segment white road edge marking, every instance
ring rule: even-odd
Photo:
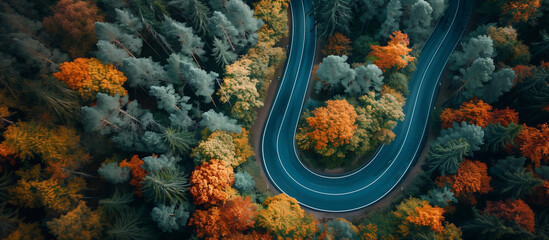
[[[360,209],[368,206],[378,201],[389,193],[400,181],[404,175],[401,175],[398,181],[390,189],[390,190],[374,201],[365,205],[356,208],[343,210],[327,210],[313,207],[298,201],[302,205],[311,209],[326,212],[331,212],[335,213],[340,212],[348,212]],[[325,195],[345,195],[360,191],[368,187],[382,177],[385,173],[394,163],[394,158],[390,165],[386,169],[378,178],[368,185],[357,190],[345,193],[334,194],[322,192],[307,188],[298,182],[288,173],[283,164],[282,166],[287,175],[295,182],[299,185],[308,190],[314,192]],[[270,110],[264,129],[263,133],[261,151],[262,149],[262,158],[267,174],[271,181],[277,188],[277,189],[286,194],[276,183],[272,178],[265,162],[264,145],[266,126],[269,124],[272,113]],[[451,24],[449,28],[430,61],[420,83],[420,87],[421,87],[427,71],[439,50],[455,22],[455,20],[459,11],[459,4],[461,4],[461,0],[458,0],[458,6]],[[292,16],[292,25],[295,24],[293,11],[290,4],[290,9]],[[280,83],[280,87],[282,86],[287,72],[285,71],[284,75]],[[280,91],[279,91],[276,96],[271,109],[272,109],[278,98]],[[278,150],[278,141],[281,128],[279,128],[279,133],[277,137],[276,149]],[[295,27],[292,27],[292,43],[294,38]],[[431,103],[434,96],[435,88],[431,95]],[[409,127],[404,141],[406,141],[410,129]],[[403,147],[403,145],[395,158],[395,159],[399,156]],[[282,163],[280,158],[279,151],[277,151],[279,162]],[[287,106],[286,109],[282,122],[284,122],[285,116],[287,112]],[[412,162],[410,162],[407,167],[405,173],[408,170]],[[291,58],[292,52],[290,47],[289,59]],[[410,127],[413,120],[413,113],[410,121]],[[414,155],[415,156],[420,147],[418,146]],[[301,59],[303,58],[303,54],[304,48],[302,48],[302,52]],[[414,101],[414,107],[417,103],[417,94],[415,103]],[[421,139],[423,139],[425,131],[423,131]],[[431,108],[428,109],[428,115],[431,111]],[[459,42],[459,41],[454,46],[454,50]],[[316,52],[316,40],[315,42],[315,54]],[[298,70],[301,68],[301,60]],[[438,75],[439,80],[442,72]],[[425,129],[427,122],[426,122],[423,129]],[[293,91],[291,92],[290,99],[293,93]],[[415,112],[415,106],[412,112]],[[303,1],[301,1],[302,7],[303,5]],[[308,83],[310,78],[310,72],[309,76]],[[304,6],[302,10],[304,13]],[[303,47],[305,43],[303,40]],[[447,64],[449,58],[446,61]],[[295,88],[295,81],[294,86]],[[294,150],[295,152],[295,145]]]

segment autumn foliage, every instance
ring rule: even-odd
[[[104,223],[101,218],[102,213],[99,211],[93,211],[86,206],[85,202],[81,202],[75,209],[60,217],[47,222],[47,226],[56,237],[60,240],[85,240],[100,239],[104,227]]]
[[[206,206],[215,205],[219,203],[223,203],[228,200],[230,195],[227,192],[234,183],[234,175],[233,168],[223,161],[221,160],[214,159],[209,162],[205,162],[201,165],[195,167],[190,179],[191,186],[190,191],[193,197],[194,202],[196,205],[200,205],[204,204]]]
[[[52,128],[33,122],[19,122],[9,126],[3,134],[5,140],[0,145],[0,156],[7,158],[14,157],[14,154],[23,161],[37,157],[41,157],[46,166],[48,171],[52,174],[54,179],[63,179],[69,176],[67,170],[76,169],[90,159],[89,155],[83,152],[79,147],[80,137],[74,129],[63,126]]]
[[[127,78],[111,64],[105,64],[94,58],[78,58],[71,62],[60,63],[59,72],[53,73],[54,76],[61,81],[66,83],[69,88],[78,91],[83,99],[87,101],[95,99],[96,94],[100,92],[108,94],[112,96],[119,94],[124,97],[128,92],[121,86],[126,82]]]
[[[49,213],[55,214],[69,211],[83,196],[80,192],[84,189],[86,185],[85,181],[81,178],[76,177],[67,181],[63,181],[50,178],[46,178],[41,174],[39,165],[36,165],[28,171],[17,171],[21,178],[13,187],[7,190],[12,197],[10,202],[21,207],[36,208],[43,206],[45,206]]]
[[[393,214],[401,222],[398,226],[398,231],[404,236],[406,236],[415,229],[427,228],[435,232],[441,232],[444,228],[442,224],[444,218],[442,215],[444,212],[443,208],[430,206],[428,201],[417,198],[409,198],[400,203],[397,207]]]
[[[512,1],[509,1],[503,5],[502,9],[504,14],[511,15],[513,22],[526,22],[534,16],[535,16],[536,12],[541,5],[540,0],[516,0]]]
[[[524,65],[516,65],[513,69],[516,75],[515,82],[521,82],[528,78],[532,77],[533,76],[532,69],[530,66]]]
[[[523,228],[531,233],[535,233],[535,217],[533,211],[523,200],[519,199],[512,201],[510,200],[493,202],[489,201],[486,203],[486,207],[485,212],[489,214],[493,214],[502,219],[516,222]]]
[[[98,7],[93,3],[88,1],[68,0],[60,0],[54,8],[54,15],[49,17],[44,18],[43,23],[47,31],[60,37],[63,39],[62,48],[70,53],[72,57],[82,57],[90,50],[97,41],[95,34],[95,30],[94,26],[95,22],[100,22],[104,21],[104,17],[100,12]]]
[[[346,55],[350,55],[350,54],[352,50],[351,43],[350,39],[346,37],[342,34],[338,32],[337,32],[328,38],[328,41],[324,48],[322,49],[322,53],[326,55],[336,55],[341,56]]]
[[[189,222],[189,225],[196,227],[197,236],[206,239],[219,239],[223,238],[236,239],[235,236],[245,231],[254,227],[256,213],[256,207],[252,202],[250,196],[246,197],[238,197],[228,201],[220,207],[213,206],[206,210],[198,210],[194,213]]]
[[[376,59],[372,62],[382,70],[385,71],[395,67],[399,69],[406,67],[408,63],[415,60],[416,58],[408,55],[412,49],[408,48],[409,42],[408,35],[400,31],[396,31],[391,36],[387,46],[372,45],[370,47],[372,50],[368,56]]]
[[[503,126],[507,126],[511,123],[518,123],[518,113],[513,110],[508,108],[500,110],[501,109],[495,109],[490,105],[478,99],[472,99],[468,102],[464,102],[458,109],[447,108],[440,114],[441,124],[443,128],[451,128],[454,121],[459,123],[464,121],[481,127],[485,127],[489,124],[494,124],[498,123]]]
[[[263,203],[264,209],[260,210],[257,216],[257,221],[259,226],[268,230],[276,235],[278,239],[311,239],[318,230],[318,223],[314,216],[307,214],[299,205],[297,200],[284,194],[280,194],[273,197],[267,198]]]
[[[445,176],[440,176],[437,182],[440,186],[444,186],[446,184],[450,185],[457,198],[465,201],[471,204],[476,204],[476,197],[472,194],[477,193],[484,194],[492,191],[490,184],[491,177],[487,174],[487,165],[482,162],[464,159],[460,164],[456,174]]]
[[[549,162],[549,127],[546,123],[541,125],[537,128],[531,127],[524,125],[521,132],[517,137],[516,140],[519,144],[521,154],[526,157],[530,159],[534,164],[537,167],[541,166],[541,161],[542,159],[545,163]]]
[[[129,167],[132,175],[132,180],[131,178],[130,184],[136,188],[135,194],[139,196],[142,196],[142,190],[143,186],[142,182],[144,177],[149,174],[142,166],[144,163],[139,157],[138,155],[134,155],[129,162],[125,159],[118,165],[122,168],[127,167]]]
[[[307,135],[314,144],[314,148],[318,150],[324,148],[329,144],[335,147],[348,143],[357,127],[355,120],[357,116],[354,107],[345,100],[331,100],[326,102],[328,107],[322,107],[316,108],[313,112],[314,116],[307,118],[306,120],[312,131],[308,132]]]

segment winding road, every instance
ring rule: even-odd
[[[264,169],[268,178],[277,189],[296,199],[304,207],[323,212],[349,212],[369,206],[387,195],[402,179],[423,148],[430,114],[438,88],[438,82],[447,61],[466,27],[472,8],[473,0],[452,0],[445,14],[440,20],[423,48],[417,64],[417,69],[409,84],[410,94],[404,107],[405,120],[397,125],[394,130],[396,137],[392,143],[382,147],[367,165],[351,173],[337,176],[328,176],[315,173],[306,168],[298,158],[295,139],[298,120],[304,103],[316,49],[316,32],[313,18],[307,14],[312,7],[312,0],[291,0],[292,28],[291,48],[284,72],[264,127],[261,142],[261,152]]]

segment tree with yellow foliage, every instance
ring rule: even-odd
[[[9,195],[11,196],[10,203],[23,207],[36,208],[43,206],[47,209],[49,213],[57,214],[58,213],[64,213],[70,210],[77,202],[81,200],[83,196],[80,192],[85,188],[86,184],[83,178],[75,177],[66,181],[49,178],[42,173],[39,165],[38,164],[29,169],[17,171],[16,173],[21,179],[17,181],[17,183],[8,190]]]
[[[60,240],[85,240],[100,239],[105,224],[102,220],[102,212],[98,210],[93,211],[86,206],[85,202],[81,201],[75,209],[60,217],[51,220],[46,223],[52,234],[56,236]]]
[[[217,94],[220,98],[220,101],[224,103],[230,102],[232,106],[231,115],[235,118],[243,121],[244,125],[248,124],[249,126],[253,122],[255,114],[255,109],[264,106],[256,87],[259,81],[255,78],[250,78],[250,73],[252,61],[248,59],[243,58],[230,65],[225,66],[225,77]]]
[[[299,205],[297,200],[284,194],[280,194],[273,197],[267,198],[263,203],[264,208],[258,212],[257,219],[258,226],[266,229],[274,234],[279,239],[310,239],[315,235],[318,230],[318,223],[312,214],[310,215],[305,212]]]
[[[3,134],[5,139],[0,145],[0,149],[10,150],[9,152],[14,153],[23,161],[31,159],[35,157],[41,157],[42,161],[47,165],[47,170],[57,179],[62,179],[67,177],[83,164],[87,162],[90,158],[88,154],[84,153],[79,146],[80,138],[75,129],[69,128],[64,126],[60,126],[53,129],[34,122],[19,122],[9,126]]]
[[[218,130],[211,134],[204,140],[200,141],[197,147],[193,149],[191,155],[195,160],[196,163],[200,164],[204,162],[207,162],[212,159],[216,159],[224,161],[233,167],[239,165],[239,163],[235,156],[235,150],[231,135],[224,131]]]
[[[258,36],[258,41],[262,42],[268,39],[272,40],[276,43],[282,38],[287,36],[289,27],[287,23],[288,21],[287,12],[286,10],[288,6],[288,0],[261,0],[255,3],[254,13],[254,17],[258,18],[262,20],[266,23],[259,29]]]
[[[71,62],[60,63],[60,71],[53,74],[57,79],[67,84],[70,89],[77,90],[85,101],[90,101],[94,100],[97,93],[100,92],[105,93],[111,96],[118,94],[124,96],[128,93],[122,86],[127,79],[123,73],[114,68],[113,64],[105,64],[94,58],[78,58]]]

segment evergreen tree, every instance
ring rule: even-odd
[[[151,216],[153,220],[157,222],[159,228],[164,232],[169,232],[176,231],[180,230],[187,225],[187,222],[189,218],[190,214],[184,206],[185,205],[170,205],[168,206],[161,204],[152,209]]]
[[[499,124],[491,124],[484,128],[485,135],[484,136],[484,141],[485,143],[482,148],[485,151],[497,152],[500,149],[504,147],[508,144],[513,144],[513,139],[520,133],[522,129],[522,125],[519,125],[515,123],[511,123],[506,127]]]
[[[456,173],[462,160],[465,156],[469,156],[470,148],[469,144],[465,138],[460,138],[458,139],[452,139],[445,143],[436,142],[430,149],[429,154],[426,160],[426,165],[431,172],[436,172],[445,175],[452,174]]]
[[[128,181],[130,178],[130,172],[128,168],[121,168],[119,167],[117,162],[112,162],[108,163],[103,163],[99,169],[98,170],[99,175],[100,175],[106,180],[114,184],[122,183]]]
[[[349,0],[313,0],[313,13],[317,27],[317,33],[319,37],[326,39],[330,36],[336,32],[339,32],[345,34],[350,32],[349,26],[353,16],[351,6],[352,2]]]
[[[493,186],[497,193],[514,199],[517,199],[527,195],[531,192],[534,187],[541,185],[543,181],[541,179],[533,177],[532,172],[527,172],[523,165],[526,159],[524,157],[518,158],[512,157],[509,157],[499,160],[490,170],[493,177]]]
[[[144,192],[147,197],[151,200],[158,203],[168,204],[183,203],[186,199],[186,193],[188,190],[189,185],[188,180],[184,173],[177,169],[172,169],[168,168],[157,171],[152,172],[143,179],[144,183]]]
[[[385,19],[382,24],[376,38],[380,38],[385,39],[389,38],[392,33],[399,30],[400,28],[399,22],[402,15],[401,7],[402,8],[400,0],[390,0],[385,9]]]
[[[219,130],[228,132],[241,133],[241,125],[238,125],[236,120],[224,115],[222,112],[216,113],[212,108],[207,112],[203,113],[202,118],[199,124],[203,127],[207,127],[209,131],[213,132]]]
[[[230,50],[230,45],[225,41],[221,40],[216,37],[214,37],[213,44],[212,55],[216,60],[217,64],[223,67],[223,66],[232,64],[237,58],[237,54]]]

